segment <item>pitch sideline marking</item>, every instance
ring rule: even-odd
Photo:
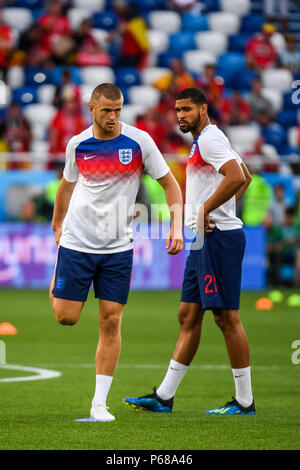
[[[168,367],[168,364],[118,364],[117,368],[147,369],[164,369]],[[206,364],[194,364],[196,365],[191,365],[191,369],[196,370],[230,370],[230,365],[222,364],[218,365]],[[60,369],[61,368],[75,369],[80,368],[95,368],[95,363],[79,363],[77,364],[59,364]],[[276,370],[281,369],[286,367],[284,366],[270,365],[257,365],[250,368],[263,371],[266,370]],[[36,364],[45,367],[54,367],[58,364],[44,363]]]
[[[56,378],[61,376],[62,374],[61,372],[47,369],[17,365],[13,365],[7,364],[9,365],[0,365],[0,369],[12,370],[16,370],[35,373],[36,375],[22,377],[18,377],[6,378],[0,379],[0,383],[3,382],[16,382],[27,381],[42,380]]]

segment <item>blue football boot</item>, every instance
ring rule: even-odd
[[[238,403],[236,399],[233,396],[233,400],[231,402],[227,402],[225,406],[205,411],[206,414],[215,415],[238,415],[236,414],[243,415],[255,415],[256,411],[254,401],[252,403],[249,407],[244,407]]]
[[[168,413],[172,411],[174,397],[168,400],[164,400],[159,397],[156,392],[156,387],[154,387],[154,393],[145,396],[134,398],[136,397],[127,397],[123,399],[123,402],[137,410],[144,410],[148,411],[164,413]]]

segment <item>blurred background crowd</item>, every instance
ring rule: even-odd
[[[134,0],[5,0],[0,2],[0,174],[11,178],[1,198],[5,208],[0,221],[44,222],[51,220],[56,191],[62,175],[65,148],[69,139],[90,125],[91,119],[87,106],[91,91],[100,82],[113,82],[122,90],[125,101],[121,119],[150,133],[171,167],[184,193],[185,189],[185,165],[190,151],[191,137],[180,133],[174,111],[175,96],[185,87],[200,87],[208,97],[211,122],[217,124],[225,133],[250,170],[253,180],[238,207],[239,214],[248,227],[265,226],[269,285],[300,285],[300,131],[300,2],[289,0]],[[163,197],[159,186],[145,175],[138,201],[148,204],[161,202]],[[33,182],[32,175],[49,175]]]

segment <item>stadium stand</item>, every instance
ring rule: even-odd
[[[300,85],[300,8],[295,2],[289,1],[288,32],[280,18],[273,18],[271,31],[266,40],[276,52],[276,60],[271,67],[263,65],[261,69],[250,69],[246,54],[249,41],[261,38],[263,27],[270,19],[265,16],[264,0],[207,0],[195,1],[192,10],[182,11],[167,0],[135,0],[135,5],[146,24],[150,53],[146,61],[139,66],[119,66],[121,37],[108,41],[109,35],[118,27],[120,20],[114,0],[88,0],[52,1],[50,10],[45,0],[12,0],[0,10],[0,78],[1,89],[0,118],[2,122],[0,140],[0,169],[20,168],[9,164],[14,158],[6,144],[5,124],[10,103],[17,103],[31,128],[30,156],[25,158],[33,162],[31,168],[35,169],[34,160],[38,161],[38,169],[44,161],[44,169],[49,167],[49,131],[57,106],[57,90],[61,87],[65,70],[70,74],[70,86],[65,86],[61,98],[65,100],[76,96],[83,105],[88,103],[90,94],[94,86],[105,81],[116,83],[124,93],[125,103],[121,118],[133,125],[150,107],[156,107],[162,124],[165,110],[174,105],[175,89],[158,89],[155,85],[159,79],[172,73],[172,59],[182,59],[186,74],[190,76],[196,86],[202,86],[209,95],[212,122],[217,123],[230,138],[234,148],[242,154],[252,152],[254,148],[265,145],[269,155],[276,155],[277,166],[269,166],[289,178],[289,183],[296,194],[299,189],[300,159],[300,102],[298,89]],[[237,91],[241,93],[243,100],[248,101],[253,89],[253,83],[259,76],[262,80],[261,101],[257,100],[256,105],[269,103],[272,109],[265,120],[256,119],[250,108],[249,118],[242,126],[228,125],[222,120],[223,104]],[[79,50],[74,39],[84,19],[91,19],[91,33],[99,47],[110,59],[110,66],[78,65],[77,57]],[[262,171],[267,164],[263,153],[258,155],[251,171]],[[55,36],[55,48],[45,33],[45,22],[49,16],[57,20],[47,26],[50,37]],[[272,184],[273,173],[266,171],[263,177]],[[212,67],[214,76],[205,75],[207,66]],[[262,64],[267,64],[268,57],[263,58]]]

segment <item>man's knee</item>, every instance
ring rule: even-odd
[[[57,320],[60,324],[68,326],[72,326],[76,324],[78,321],[80,314],[80,312],[73,308],[70,308],[66,306],[60,304],[55,301],[56,300],[54,297],[52,304],[53,309]]]
[[[110,336],[114,336],[120,333],[121,316],[120,312],[115,312],[113,311],[109,313],[104,315],[103,315],[101,319],[100,320],[100,328],[103,333],[104,331],[106,335]]]
[[[216,324],[221,330],[223,332],[229,331],[234,329],[240,326],[240,319],[238,313],[234,311],[230,312],[219,312],[214,311],[214,320]]]
[[[203,315],[203,312],[200,307],[201,306],[196,306],[193,304],[182,303],[179,310],[178,315],[178,319],[181,328],[192,329],[200,324]]]

